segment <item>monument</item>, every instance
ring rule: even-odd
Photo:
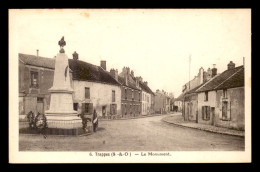
[[[78,135],[78,129],[82,127],[82,119],[78,116],[77,111],[73,111],[73,98],[72,96],[73,90],[71,86],[69,71],[68,58],[63,48],[66,44],[63,36],[62,38],[58,43],[60,46],[60,50],[55,59],[55,67],[53,85],[49,90],[50,94],[50,106],[49,110],[45,111],[46,119],[47,117],[48,128],[49,134],[66,135]]]

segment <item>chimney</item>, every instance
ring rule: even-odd
[[[212,76],[213,78],[216,74],[217,76],[217,71],[216,64],[213,64],[212,72]]]
[[[146,80],[144,83],[147,87],[148,83]]]
[[[139,88],[139,77],[134,78],[137,80],[135,80],[136,82],[136,87]]]
[[[106,69],[106,61],[102,60],[101,59],[100,65],[105,71]]]
[[[118,70],[114,70],[113,67],[110,71],[111,76],[117,81],[118,81]]]
[[[132,77],[134,77],[134,71],[132,69],[131,72]]]
[[[73,59],[76,60],[78,60],[78,53],[76,53],[76,51],[71,55],[73,55]]]
[[[235,67],[235,63],[232,62],[234,61],[230,61],[230,63],[226,66],[228,66],[228,70],[236,68]]]
[[[126,72],[125,77],[125,83],[127,87],[128,85],[128,74]]]
[[[37,57],[39,57],[39,50],[37,48]]]
[[[143,82],[143,79],[140,75],[139,79],[140,77],[140,82]]]
[[[159,93],[159,89],[158,90],[157,88],[156,93]]]

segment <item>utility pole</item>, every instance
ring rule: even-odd
[[[191,53],[189,56],[189,91],[190,89],[190,70],[191,58]]]

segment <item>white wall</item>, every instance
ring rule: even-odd
[[[151,94],[148,93],[144,91],[141,92],[142,96],[142,115],[146,115],[150,113],[151,103]],[[149,102],[147,99],[148,96]]]
[[[93,103],[93,108],[95,108],[99,116],[102,116],[102,106],[106,106],[106,113],[110,112],[110,104],[117,104],[117,115],[121,114],[121,90],[119,86],[112,85],[100,83],[84,81],[73,80],[72,89],[73,87],[74,91],[73,97],[74,103],[79,103],[79,109],[81,109],[81,103]],[[85,99],[85,87],[89,87],[90,89],[90,99]],[[112,90],[116,91],[115,92],[115,102],[112,102]]]

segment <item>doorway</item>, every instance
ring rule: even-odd
[[[102,106],[102,117],[105,117],[106,115],[106,106]]]
[[[36,115],[39,113],[43,114],[44,112],[44,107],[43,98],[41,97],[37,97],[37,114]]]
[[[214,127],[215,123],[215,107],[211,107],[211,114],[212,118],[211,123]]]

